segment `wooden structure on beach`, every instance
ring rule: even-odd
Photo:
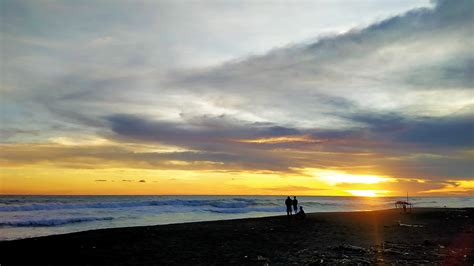
[[[395,208],[398,209],[403,209],[403,212],[405,213],[408,212],[406,211],[411,212],[413,205],[413,203],[410,203],[408,199],[408,194],[407,192],[407,197],[406,201],[396,201],[395,204]]]
[[[395,204],[396,209],[403,209],[403,212],[407,212],[408,209],[408,212],[411,212],[413,204],[409,202],[405,201],[397,201]]]

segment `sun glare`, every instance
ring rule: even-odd
[[[392,178],[382,176],[372,175],[363,175],[351,174],[343,172],[333,170],[311,169],[312,175],[332,185],[343,183],[364,184],[374,184],[382,182],[389,182],[393,180]]]
[[[379,194],[384,194],[388,193],[388,191],[382,190],[348,190],[345,192],[348,192],[355,196],[366,197],[373,197],[382,196]]]

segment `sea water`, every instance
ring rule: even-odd
[[[280,196],[0,196],[0,240],[9,240],[105,228],[139,226],[230,219],[279,215],[285,214],[286,210],[284,204],[286,197]],[[301,206],[308,212],[364,211],[393,208],[395,201],[405,198],[387,197],[370,198],[356,197],[297,197]],[[474,207],[474,197],[422,197],[409,199],[416,207]]]

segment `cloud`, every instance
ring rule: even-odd
[[[0,131],[0,135],[4,141],[8,140],[8,139],[16,136],[29,135],[38,135],[39,132],[35,130],[14,129],[3,128],[1,128]]]
[[[263,188],[263,189],[271,191],[278,191],[287,192],[304,191],[317,191],[326,190],[324,189],[318,188],[314,188],[302,186],[278,186],[280,187]]]
[[[466,149],[473,148],[474,142],[474,113],[472,110],[472,106],[468,106],[465,112],[452,114],[447,116],[439,117],[410,117],[395,113],[360,113],[353,115],[348,118],[365,126],[364,132],[374,138],[389,140],[401,143],[410,143],[432,147],[447,147],[451,146],[464,148]]]
[[[466,100],[472,83],[472,55],[470,45],[465,38],[471,31],[472,6],[466,1],[452,1],[448,3],[441,2],[433,9],[419,9],[383,21],[363,29],[356,29],[344,34],[321,39],[315,44],[291,46],[287,48],[275,50],[265,55],[227,64],[223,66],[201,71],[178,74],[164,84],[177,90],[184,89],[193,93],[197,92],[203,95],[212,94],[219,99],[230,95],[239,99],[238,108],[251,112],[260,119],[283,123],[292,123],[298,126],[318,126],[331,127],[336,123],[343,126],[352,124],[339,116],[348,112],[396,111],[411,116],[434,113],[434,109],[442,105],[446,115],[473,101]],[[447,90],[454,92],[439,102],[440,92]],[[210,102],[220,107],[218,102]]]
[[[427,194],[442,193],[450,195],[471,195],[474,191],[474,181],[470,180],[448,180],[442,185],[444,186],[440,187],[423,191],[421,193]]]
[[[458,146],[464,148],[474,148],[474,113],[471,113],[465,116],[448,117],[428,119],[422,120],[407,126],[407,130],[406,130],[398,136],[398,140],[421,144],[444,146]]]
[[[470,26],[472,9],[468,1],[438,1],[435,7],[415,9],[407,13],[384,20],[364,28],[356,28],[345,33],[320,38],[315,42],[289,45],[285,48],[275,49],[265,55],[250,57],[212,67],[187,70],[137,72],[131,68],[116,67],[127,71],[99,71],[93,68],[72,69],[70,73],[38,78],[48,83],[40,83],[43,90],[35,90],[25,85],[29,94],[37,94],[35,101],[46,106],[49,111],[41,120],[51,120],[57,117],[67,123],[79,123],[88,127],[103,127],[99,117],[115,115],[117,104],[130,114],[143,114],[174,122],[188,123],[179,114],[192,114],[196,116],[218,116],[222,114],[231,115],[243,121],[258,122],[268,122],[290,128],[312,127],[337,128],[358,126],[345,116],[349,113],[398,112],[411,117],[421,115],[433,116],[447,115],[471,103],[469,88],[472,83],[472,63],[473,59],[469,42],[465,38],[471,30]],[[92,40],[114,39],[113,35],[104,35]],[[131,7],[117,7],[120,14]],[[114,18],[106,23],[114,23]],[[452,91],[447,96],[445,90]]]
[[[113,132],[120,136],[136,139],[174,143],[187,143],[208,142],[229,141],[243,139],[250,139],[260,137],[268,137],[292,135],[301,134],[297,129],[280,126],[269,123],[250,123],[245,121],[241,121],[225,116],[212,117],[208,116],[194,117],[187,119],[186,123],[181,123],[161,121],[154,121],[148,118],[122,114],[117,114],[106,118]]]

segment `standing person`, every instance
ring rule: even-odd
[[[294,196],[294,199],[292,201],[293,208],[295,215],[298,211],[298,207],[297,209],[298,203],[298,199],[297,201],[296,196]]]
[[[288,196],[286,200],[285,199],[285,203],[287,211],[287,216],[291,216],[292,214],[292,201],[290,197]]]

